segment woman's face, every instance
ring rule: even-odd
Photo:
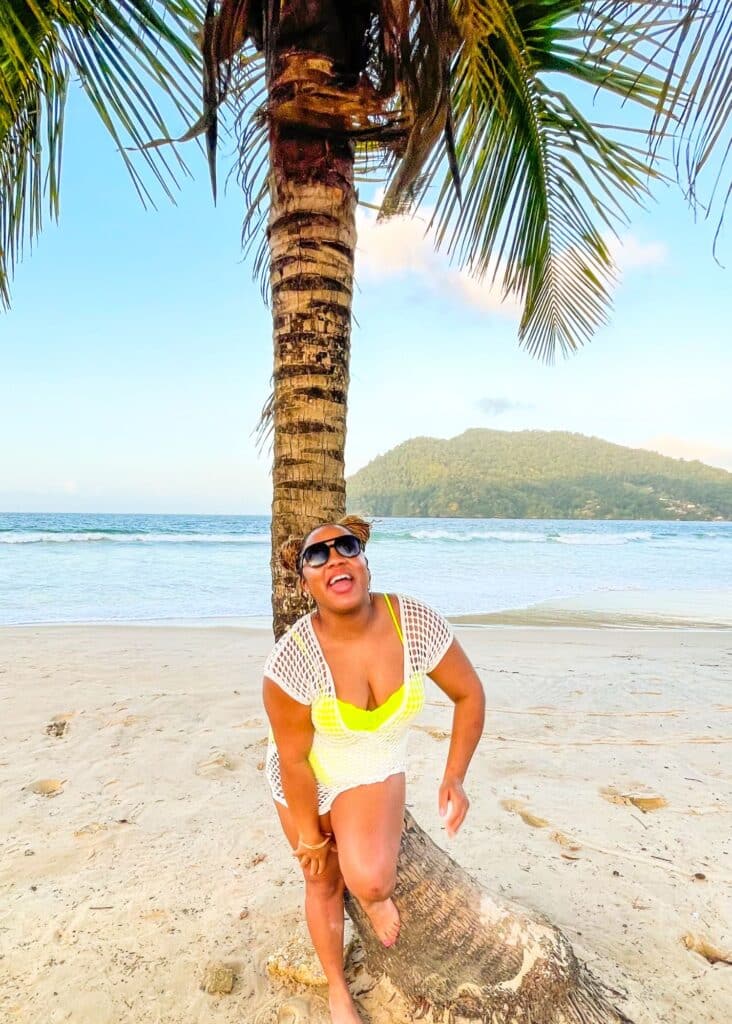
[[[331,545],[328,560],[323,566],[313,567],[304,564],[302,571],[302,585],[305,592],[310,593],[317,605],[335,611],[348,611],[359,606],[367,598],[369,589],[369,572],[363,553],[351,558],[340,555]],[[318,527],[309,534],[303,545],[302,552],[310,545],[322,541],[329,541],[341,535],[348,535],[350,531],[341,526],[333,524]]]

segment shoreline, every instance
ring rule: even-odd
[[[725,591],[708,590],[696,591],[601,591],[585,593],[579,596],[554,598],[524,606],[477,612],[446,614],[453,626],[472,629],[504,627],[575,629],[705,631],[722,632],[732,630],[732,589]],[[0,624],[0,632],[9,629],[37,629],[90,627],[113,628],[227,629],[271,634],[271,617],[258,615],[252,616],[175,617],[167,618],[91,620],[52,620]]]

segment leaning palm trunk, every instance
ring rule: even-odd
[[[360,935],[370,974],[385,975],[411,1001],[420,1017],[431,1012],[433,1020],[462,1018],[496,1024],[630,1024],[629,1018],[611,1004],[609,994],[577,959],[567,938],[546,919],[510,901],[495,899],[428,838],[407,811],[399,859],[396,898],[402,921],[398,943],[387,951],[377,939],[357,901],[348,897],[347,909]]]
[[[353,127],[373,132],[373,118],[387,126],[395,111],[362,74],[345,75],[348,35],[333,31],[333,11],[327,3],[293,0],[279,7],[279,39],[290,42],[271,53],[266,73],[270,155],[268,236],[274,343],[273,450],[272,561],[274,630],[277,637],[305,610],[302,594],[277,558],[280,546],[291,534],[300,536],[319,522],[336,520],[345,513],[344,457],[355,234]],[[548,923],[520,908],[497,904],[408,818],[401,851],[397,897],[404,923],[397,947],[386,955],[354,901],[348,906],[366,950],[368,967],[375,974],[386,973],[403,994],[422,1010],[504,1024],[617,1024],[628,1020],[610,1006],[604,992],[576,959],[566,938]],[[437,131],[446,119],[441,87],[428,110],[419,108],[433,65],[426,62],[426,81],[415,78],[393,131],[402,131],[410,124]]]
[[[344,453],[349,362],[356,196],[353,181],[353,155],[350,143],[310,137],[275,127],[271,131],[270,213],[269,220],[270,276],[274,342],[272,559],[274,632],[277,637],[305,610],[304,600],[293,579],[279,563],[278,548],[291,535],[300,536],[319,522],[337,520],[345,511]]]

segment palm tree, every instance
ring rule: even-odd
[[[543,360],[583,344],[606,317],[614,269],[604,236],[622,221],[629,205],[642,200],[668,136],[691,201],[703,171],[720,183],[729,152],[732,11],[722,0],[207,0],[134,0],[10,0],[0,8],[0,285],[7,303],[7,279],[23,246],[38,233],[45,202],[57,213],[64,100],[70,79],[76,77],[115,138],[143,197],[147,187],[122,139],[128,139],[166,190],[182,168],[154,95],[192,121],[199,70],[203,81],[204,113],[182,139],[205,133],[215,194],[215,148],[220,117],[239,136],[240,176],[250,204],[245,229],[250,240],[267,233],[254,263],[269,285],[274,337],[273,392],[263,411],[263,429],[273,433],[272,546],[345,512],[344,459],[358,175],[377,174],[387,182],[379,214],[409,213],[429,198],[437,242],[476,275],[491,275],[523,304],[519,340]],[[547,923],[489,898],[409,821],[402,848],[401,893],[405,914],[399,953],[384,959],[362,931],[369,955],[415,1003],[483,1020],[623,1021],[575,958],[565,938]],[[648,113],[648,131],[631,134],[590,121],[585,104],[597,91]],[[303,609],[292,582],[273,555],[273,611],[277,636]],[[446,878],[450,878],[450,917],[469,939],[456,963],[453,944],[439,941]],[[716,192],[723,214],[727,195],[719,183]]]

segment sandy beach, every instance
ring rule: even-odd
[[[268,978],[266,963],[302,931],[301,882],[278,828],[262,770],[266,729],[259,699],[261,665],[272,640],[268,632],[238,628],[49,626],[0,629],[0,844],[0,1019],[21,1024],[173,1024],[274,1022],[287,993]],[[732,963],[709,961],[683,944],[683,935],[697,935],[732,959],[732,631],[722,630],[485,626],[457,630],[479,670],[489,700],[486,732],[467,781],[472,812],[449,852],[488,887],[540,911],[561,927],[596,974],[620,992],[619,1003],[636,1024],[727,1024],[732,1017]],[[436,792],[446,752],[451,711],[434,686],[420,724],[412,734],[408,802],[419,823],[442,844],[446,843],[436,811]],[[213,996],[200,987],[208,964],[222,962],[235,973],[232,992]],[[398,1024],[373,993],[362,1000],[365,1023]],[[662,797],[666,805],[644,812],[644,798]]]

